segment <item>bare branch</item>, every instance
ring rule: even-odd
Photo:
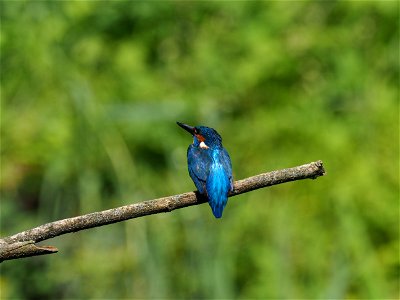
[[[36,246],[35,243],[68,233],[105,225],[153,214],[164,212],[169,212],[184,207],[201,204],[207,202],[206,198],[197,192],[187,192],[187,193],[175,195],[119,207],[102,211],[56,221],[42,225],[32,229],[18,233],[14,235],[0,239],[0,262],[7,260],[30,256],[55,253],[59,250],[50,246]],[[325,174],[322,161],[318,161],[300,166],[261,174],[234,182],[234,191],[228,196],[230,197],[258,189],[287,182],[304,179],[314,179]]]
[[[5,242],[2,240],[0,240],[0,244],[1,256],[0,254],[1,261],[33,256],[56,253],[58,250],[57,248],[50,246],[41,246],[35,245],[35,241],[26,241],[10,243]]]

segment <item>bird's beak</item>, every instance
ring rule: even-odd
[[[180,126],[180,127],[184,129],[193,135],[195,134],[195,127],[190,126],[179,122],[176,123]]]

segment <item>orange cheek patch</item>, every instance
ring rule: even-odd
[[[198,134],[196,134],[197,139],[201,142],[204,142],[205,140],[205,139],[202,135]]]
[[[204,149],[208,149],[209,147],[205,144],[205,140],[204,136],[200,135],[201,134],[196,134],[196,138],[199,140],[200,144],[199,143],[200,148]]]

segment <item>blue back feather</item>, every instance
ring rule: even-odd
[[[209,200],[209,204],[212,209],[213,213],[216,218],[220,218],[227,203],[228,199],[228,194],[232,187],[231,177],[232,178],[229,156],[224,148],[222,151],[214,151],[212,154],[213,158],[213,162],[211,166],[210,172],[206,182],[206,187],[207,193]],[[229,165],[229,169],[225,167]],[[226,164],[228,162],[230,164]]]

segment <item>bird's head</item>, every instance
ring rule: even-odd
[[[220,147],[222,146],[222,139],[218,132],[212,128],[204,126],[197,126],[193,127],[179,122],[177,122],[178,125],[193,135],[193,142],[194,146],[199,147],[204,149]]]

